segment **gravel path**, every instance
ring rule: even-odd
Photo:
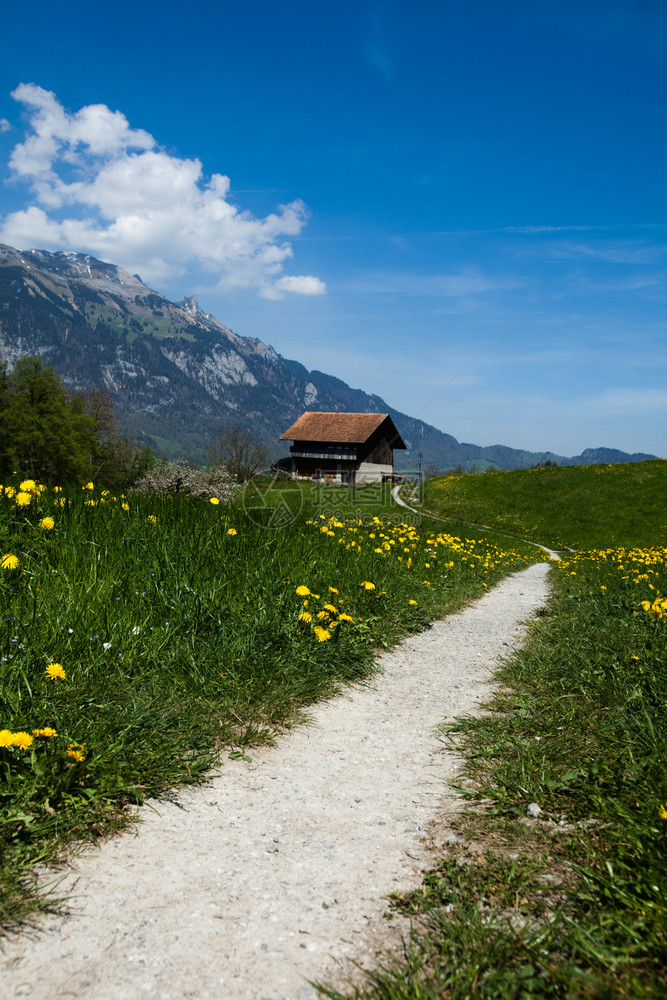
[[[461,763],[433,734],[441,720],[472,712],[489,696],[493,664],[523,637],[524,623],[547,598],[547,564],[538,564],[506,580],[463,611],[408,639],[379,659],[383,672],[371,686],[349,687],[342,695],[313,709],[312,724],[291,731],[274,746],[254,750],[252,763],[226,760],[205,786],[179,790],[175,801],[150,802],[136,828],[74,858],[58,891],[71,895],[67,916],[46,918],[40,931],[4,943],[0,961],[0,993],[7,998],[106,1000],[182,1000],[309,1000],[318,996],[308,980],[340,983],[352,970],[351,962],[370,962],[376,949],[391,944],[394,923],[383,920],[387,893],[419,885],[420,873],[449,835],[440,821],[438,843],[433,844],[425,832],[430,823],[457,803],[444,782],[456,775]]]

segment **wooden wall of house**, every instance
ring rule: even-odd
[[[361,460],[369,463],[387,465],[393,466],[393,450],[384,437],[379,440],[370,439],[368,443],[369,449],[366,454],[360,454]],[[364,446],[364,453],[366,447]]]

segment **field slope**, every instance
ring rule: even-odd
[[[649,547],[667,536],[667,460],[653,460],[633,464],[557,467],[455,476],[429,480],[425,486],[424,509],[448,519],[487,525],[497,530],[533,540],[557,549],[603,547],[613,545],[637,545]]]

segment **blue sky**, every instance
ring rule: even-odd
[[[661,2],[484,2],[263,0],[95,5],[74,0],[63,7],[40,1],[5,11],[0,46],[0,240],[22,248],[77,249],[123,265],[173,300],[194,292],[203,306],[238,333],[268,341],[283,355],[342,378],[466,441],[576,454],[586,447],[606,446],[667,456],[666,205],[667,9]]]

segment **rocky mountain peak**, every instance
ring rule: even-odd
[[[195,295],[190,295],[184,297],[180,302],[174,303],[187,314],[196,319],[203,312],[200,308],[197,299]]]

